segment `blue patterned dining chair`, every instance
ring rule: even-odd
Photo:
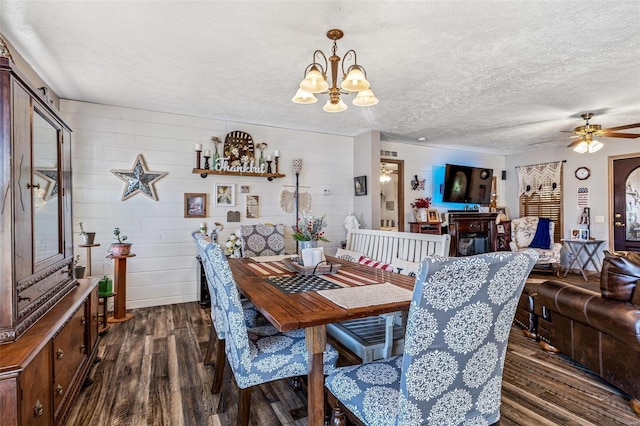
[[[305,340],[305,331],[301,329],[287,332],[279,332],[270,326],[253,329],[247,328],[244,311],[240,300],[240,296],[228,262],[221,249],[217,244],[212,244],[207,247],[206,253],[212,265],[213,283],[223,317],[225,352],[239,390],[237,425],[247,425],[249,420],[251,391],[253,386],[281,379],[308,375],[308,353]],[[335,367],[339,352],[328,344],[324,354],[324,373],[329,374]]]
[[[268,256],[285,254],[284,226],[281,224],[257,224],[255,225],[241,225],[239,229],[241,238],[243,243],[242,249],[244,257]]]
[[[409,312],[405,340],[404,355],[370,363],[339,368],[326,378],[325,384],[330,402],[334,408],[331,424],[335,426],[345,424],[345,414],[357,423],[375,426],[398,425],[489,425],[498,422],[500,415],[502,376],[509,334],[521,291],[528,275],[537,260],[537,254],[532,251],[523,253],[499,252],[466,257],[450,258],[429,256],[423,260],[419,269]]]
[[[207,285],[209,290],[211,305],[211,324],[209,340],[206,353],[203,361],[205,365],[211,364],[211,357],[216,350],[216,362],[213,381],[211,389],[211,393],[219,393],[221,388],[225,365],[226,365],[226,357],[224,349],[224,343],[219,343],[225,339],[224,331],[226,327],[223,322],[226,321],[219,303],[215,287],[213,285],[213,266],[210,260],[212,251],[218,245],[214,240],[198,231],[196,231],[191,234],[196,241],[200,256],[207,280]],[[260,316],[256,309],[250,302],[247,301],[242,303],[245,321],[248,327],[254,328],[258,326]],[[266,324],[266,320],[262,320],[262,324]]]

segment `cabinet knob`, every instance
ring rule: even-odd
[[[87,350],[86,352],[86,344],[85,346],[84,344],[80,346],[80,353],[85,354],[86,354]]]
[[[27,183],[27,188],[30,189],[40,189],[40,183],[35,184],[37,185],[32,185],[31,183]]]
[[[56,386],[55,392],[57,396],[62,396],[64,392],[63,389],[63,388],[60,384]]]
[[[39,417],[43,415],[44,413],[44,409],[43,405],[40,401],[39,399],[37,400],[36,400],[33,412],[34,413],[34,417]]]
[[[82,325],[85,325],[87,321],[85,317],[81,317],[80,321]]]
[[[56,353],[56,359],[58,360],[62,360],[64,357],[64,352],[62,348],[59,348]]]

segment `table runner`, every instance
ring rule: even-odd
[[[254,261],[259,263],[272,262],[277,262],[282,261],[282,260],[287,258],[291,258],[291,255],[274,255],[272,256],[258,256],[250,257],[250,259]]]
[[[335,289],[317,291],[317,293],[331,301],[337,305],[347,309],[357,308],[383,304],[410,301],[412,297],[412,291],[394,285],[390,283],[385,283],[381,284],[375,284],[363,286]]]

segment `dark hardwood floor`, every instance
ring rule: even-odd
[[[210,394],[213,366],[204,366],[202,362],[208,339],[210,323],[209,309],[202,309],[196,302],[132,310],[134,318],[127,322],[113,325],[100,342],[99,355],[103,360],[93,366],[90,376],[94,382],[82,390],[69,417],[67,425],[234,425],[235,419],[237,390],[227,370],[223,393],[228,396],[226,412],[216,414],[221,395]],[[536,343],[525,338],[519,328],[514,326],[510,338],[504,373],[501,426],[516,425],[638,425],[640,421],[629,408],[627,396],[564,356],[545,353]],[[286,380],[260,386],[252,395],[251,425],[306,425],[306,396],[303,390],[295,391]],[[592,277],[588,283],[571,273],[565,280],[597,288],[597,277]],[[547,275],[535,275],[536,278],[554,278]]]

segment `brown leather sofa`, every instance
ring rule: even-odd
[[[555,280],[543,282],[537,289],[534,305],[538,323],[537,333],[542,347],[547,350],[562,352],[599,375],[606,380],[631,396],[630,407],[640,417],[640,253],[626,252],[605,252],[600,280],[600,292],[595,292]]]

